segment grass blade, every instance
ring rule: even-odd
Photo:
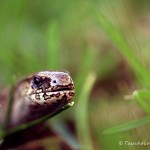
[[[94,9],[92,15],[92,17],[97,24],[103,29],[108,36],[119,49],[120,51],[128,61],[131,66],[135,71],[135,72],[139,78],[140,83],[144,85],[145,86],[150,87],[150,76],[148,72],[145,68],[139,61],[134,53],[128,44],[124,37],[112,23],[107,19],[105,15],[101,14],[103,13],[101,12],[96,11],[99,9]]]
[[[147,123],[150,123],[150,116],[147,116],[147,117],[140,119],[129,122],[118,126],[113,127],[104,131],[103,133],[105,134],[109,134],[121,132],[133,129],[143,125]]]
[[[57,22],[53,21],[52,21],[49,26],[48,31],[48,46],[47,53],[48,57],[47,60],[48,68],[53,69],[57,69],[58,65],[58,60],[59,60],[58,56],[59,58],[58,47],[59,43],[58,42],[58,26]]]
[[[133,97],[136,101],[141,107],[142,108],[144,108],[142,109],[150,114],[150,92],[148,91],[136,91],[134,92],[133,93]]]
[[[6,130],[8,124],[10,119],[12,108],[14,98],[14,94],[15,82],[15,76],[12,80],[12,84],[11,88],[9,101],[8,106],[7,112],[5,118],[5,119],[2,125],[2,129],[5,130]]]
[[[75,150],[79,149],[80,146],[79,143],[78,143],[76,138],[74,134],[73,136],[73,134],[68,128],[65,123],[66,122],[61,121],[57,123],[51,123],[50,125],[55,133],[58,135],[59,135],[60,139],[61,137],[65,143],[67,143],[71,149]]]
[[[83,85],[82,90],[80,94],[78,103],[76,107],[76,124],[77,130],[79,141],[81,144],[81,150],[82,148],[85,149],[90,149],[92,150],[93,148],[91,139],[89,130],[88,113],[88,107],[89,95],[91,91],[95,81],[96,77],[97,76],[93,73],[90,73],[87,77]]]
[[[78,72],[75,83],[76,83],[75,90],[77,94],[76,96],[76,100],[77,102],[79,98],[79,94],[77,93],[81,93],[79,92],[83,90],[82,89],[81,85],[83,85],[85,81],[85,77],[88,76],[89,72],[94,69],[93,68],[94,61],[96,57],[97,53],[96,54],[96,49],[91,46],[88,46],[88,48],[86,50],[85,56],[82,58],[81,65]]]

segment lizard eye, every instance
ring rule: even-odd
[[[36,88],[41,86],[42,84],[42,78],[38,76],[35,76],[32,81],[33,87],[37,87]]]
[[[51,81],[54,83],[57,83],[57,81],[55,80]]]

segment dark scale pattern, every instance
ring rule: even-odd
[[[43,95],[44,100],[50,99],[51,97],[51,95],[47,95],[45,92]]]
[[[50,82],[51,84],[51,79],[49,78],[45,78],[43,82],[43,88],[46,89],[50,88],[51,86]]]
[[[54,95],[58,98],[60,95],[60,93],[56,93],[58,94]]]
[[[35,97],[37,100],[40,100],[40,95],[38,94],[36,94]]]
[[[44,103],[45,105],[49,105],[45,102]]]
[[[71,96],[74,96],[74,92],[69,92],[70,97]]]
[[[67,100],[67,98],[66,93],[62,98],[62,100]]]

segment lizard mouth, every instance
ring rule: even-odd
[[[62,88],[51,90],[51,92],[55,92],[64,91],[74,91],[74,89],[73,88],[63,87]]]
[[[73,86],[69,87],[65,86],[62,87],[62,86],[54,88],[50,89],[44,90],[42,88],[32,92],[31,95],[34,94],[47,93],[60,93],[58,92],[62,93],[71,92],[75,93],[74,88]]]
[[[73,84],[70,84],[66,85],[60,85],[54,86],[48,91],[51,92],[70,92],[70,91],[74,92],[74,85]]]
[[[52,89],[46,90],[45,91],[41,89],[42,90],[34,92],[30,95],[34,96],[36,96],[32,98],[39,100],[41,99],[55,101],[59,100],[66,101],[72,101],[70,100],[74,97],[75,93],[74,88],[73,86],[69,87],[62,86],[58,87],[56,89]]]

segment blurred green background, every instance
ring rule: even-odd
[[[149,50],[150,46],[150,1],[146,0],[141,1],[131,0],[86,0],[80,1],[70,0],[56,1],[40,0],[33,1],[31,0],[0,0],[0,7],[0,87],[2,88],[10,85],[13,77],[20,78],[24,77],[29,74],[42,70],[59,70],[68,71],[74,80],[76,89],[75,105],[68,110],[48,121],[51,127],[72,149],[119,150],[125,149],[134,150],[144,150],[149,149],[150,145],[119,145],[119,141],[140,142],[150,142],[150,137],[149,133],[150,129],[149,124],[144,125],[127,131],[108,134],[103,133],[106,129],[147,116],[150,110],[148,104],[143,108],[148,107],[149,111],[145,111],[135,100],[131,98],[134,90],[141,89],[145,89],[149,90],[150,84],[149,72],[150,64],[149,58],[150,52]],[[43,139],[42,146],[46,149],[63,149],[56,138]],[[73,126],[74,130],[70,130],[67,126],[68,120]]]

